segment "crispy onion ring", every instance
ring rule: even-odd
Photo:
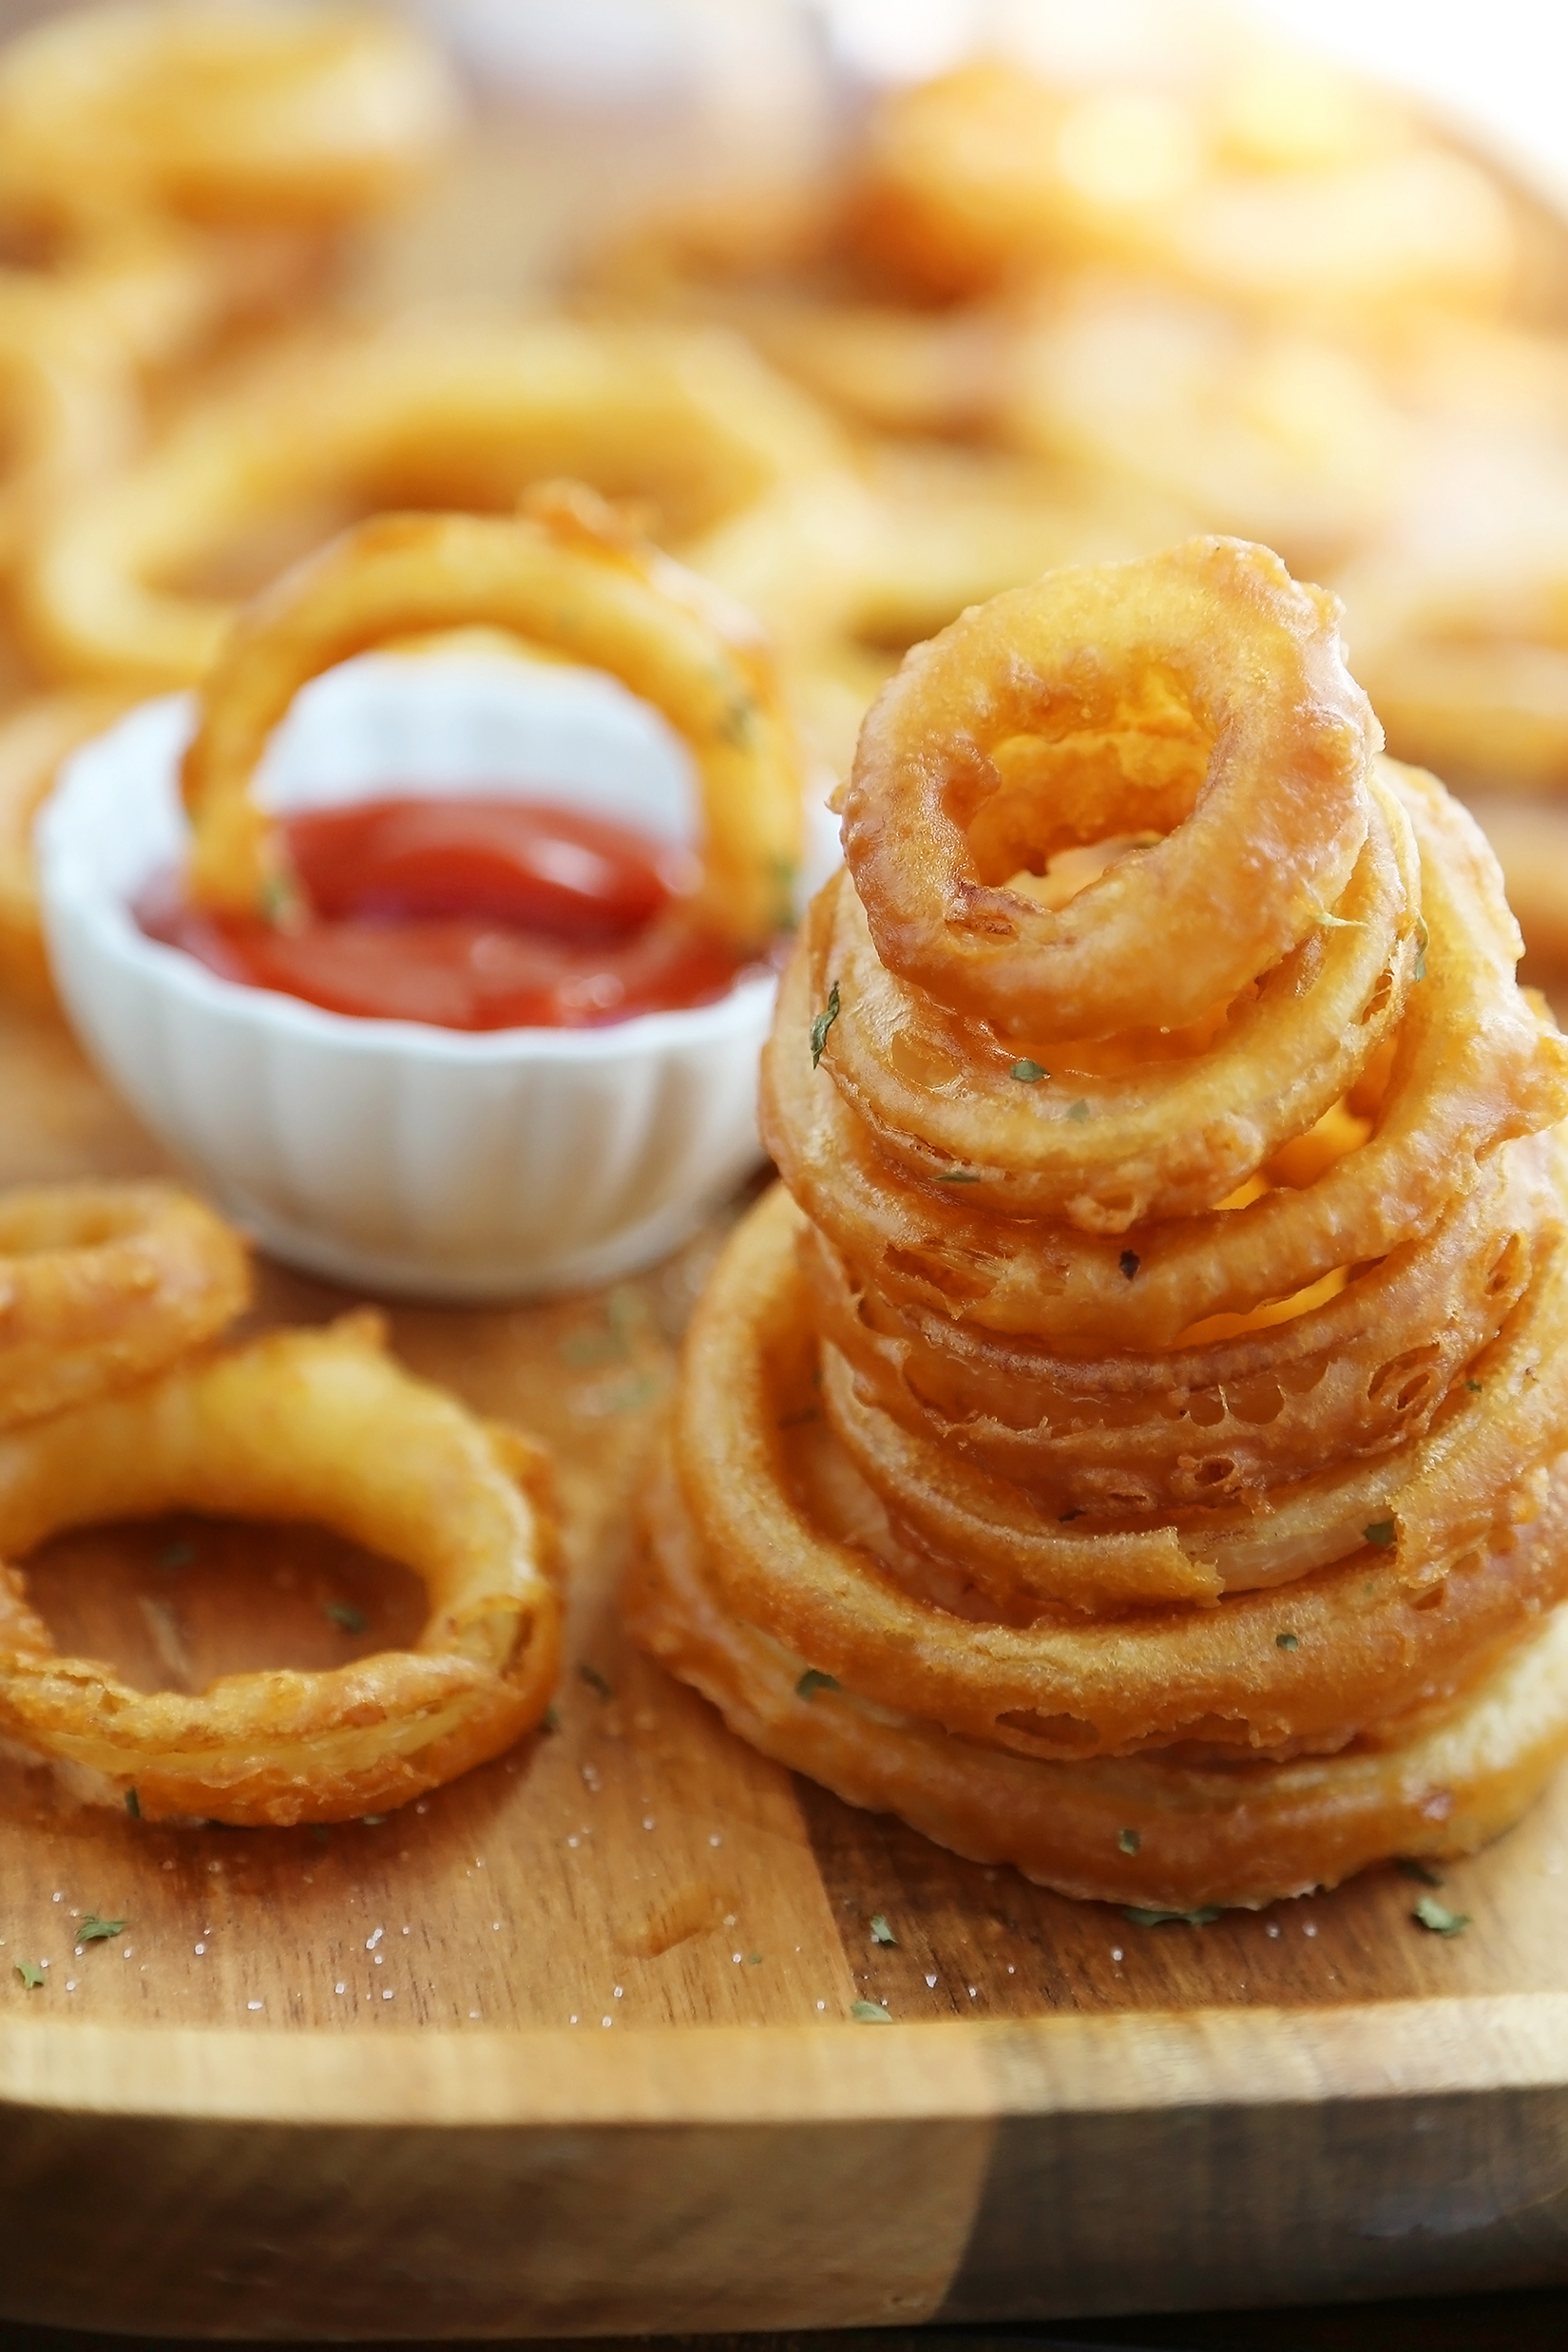
[[[281,10],[246,1],[216,10],[182,0],[78,10],[34,26],[9,44],[0,59],[0,200],[29,211],[78,217],[130,207],[210,220],[292,219],[316,224],[355,216],[399,193],[443,142],[454,120],[455,97],[439,51],[394,18],[355,9]]]
[[[0,1194],[0,1428],[85,1405],[163,1368],[221,1329],[250,1300],[250,1269],[242,1239],[201,1202],[170,1185],[83,1183]]]
[[[1366,770],[1382,738],[1364,697],[1344,667],[1333,600],[1298,586],[1268,551],[1223,540],[1195,540],[1159,558],[1059,574],[972,611],[909,657],[867,717],[843,808],[845,846],[882,962],[958,1014],[985,1019],[1007,1035],[1100,1038],[1135,1025],[1178,1025],[1233,998],[1285,954],[1344,890],[1367,835]],[[1153,827],[1167,837],[1115,868],[1058,913],[1005,887],[1018,869],[1072,844]]]
[[[178,592],[164,583],[198,573],[281,515],[414,506],[507,507],[533,483],[566,476],[649,507],[656,536],[698,564],[706,539],[729,520],[792,495],[794,484],[843,460],[837,434],[808,400],[725,335],[596,327],[558,318],[511,323],[454,316],[435,335],[425,321],[307,344],[270,361],[174,425],[167,436],[87,500],[66,503],[38,538],[20,583],[22,617],[37,658],[52,676],[122,679],[145,687],[187,684],[201,678],[220,648],[236,608],[220,599]]]
[[[1350,840],[1331,901],[1275,907],[1275,955],[1190,1020],[1082,1034],[1047,993],[1027,1032],[973,1017],[877,947],[927,902],[931,861],[864,820],[848,832],[848,870],[817,896],[785,978],[764,1071],[763,1129],[786,1181],[732,1236],[693,1323],[633,1615],[642,1635],[769,1748],[852,1795],[1080,1893],[1145,1884],[1158,1902],[1258,1901],[1403,1848],[1420,1771],[1451,1772],[1470,1811],[1457,1845],[1490,1832],[1568,1743],[1568,1707],[1527,1664],[1568,1588],[1568,1049],[1514,984],[1519,937],[1480,832],[1432,780],[1377,759],[1347,763],[1341,794],[1286,794],[1273,813],[1294,875]],[[1119,949],[1123,900],[1093,880],[1128,844],[1091,844],[1090,822],[1125,829],[1127,805],[1106,790],[1103,735],[1081,729],[1028,778],[1034,840],[1080,843],[1036,891],[1075,912],[1085,967]],[[1062,623],[1061,674],[1106,672],[1097,573],[1002,598],[906,663],[915,696],[961,645],[993,652],[948,706],[962,746],[998,675],[1009,695],[1044,624]],[[1145,774],[1185,892],[1211,908],[1252,868],[1252,837],[1203,827],[1161,706],[1136,662],[1123,688],[1149,733],[1118,752],[1120,774]],[[1157,1819],[1164,1895],[1094,1848],[1108,1805],[1135,1800]],[[831,1731],[807,1729],[780,1676],[844,1692]],[[1145,955],[1159,974],[1193,908],[1155,899]],[[1320,726],[1323,705],[1305,694],[1281,727],[1278,775]],[[1497,1730],[1510,1676],[1536,1692],[1517,1744]],[[916,740],[926,776],[951,771],[953,745],[934,722]],[[1129,570],[1186,588],[1194,548]],[[1268,1862],[1248,1823],[1297,1824]],[[1211,840],[1220,870],[1192,880],[1190,835]],[[1194,662],[1159,644],[1155,683]],[[1255,683],[1236,641],[1234,694]],[[1278,578],[1228,548],[1242,576]]]
[[[55,502],[104,478],[129,456],[141,424],[133,385],[118,340],[86,302],[74,301],[52,286],[31,282],[20,273],[0,273],[0,379],[9,429],[3,478],[0,482],[0,566],[9,569]]]
[[[32,698],[0,721],[0,984],[36,1006],[53,1004],[53,989],[44,939],[32,842],[32,826],[67,757],[124,710],[124,696],[86,691]]]
[[[249,793],[265,743],[300,687],[322,671],[390,638],[489,622],[613,674],[661,712],[692,747],[699,778],[704,828],[701,905],[712,927],[743,946],[764,948],[789,917],[789,881],[798,866],[804,817],[800,780],[765,644],[753,622],[708,585],[622,529],[590,494],[564,488],[518,519],[428,515],[386,515],[358,526],[287,575],[243,615],[202,694],[197,731],[185,755],[182,781],[194,832],[188,881],[198,902],[245,911],[265,906],[280,873],[277,829]]]
[[[326,1673],[263,1672],[223,1676],[200,1695],[137,1692],[98,1661],[59,1657],[10,1568],[0,1593],[0,1736],[66,1770],[86,1796],[119,1805],[133,1788],[143,1819],[205,1817],[241,1827],[338,1820],[395,1807],[501,1752],[541,1719],[558,1671],[560,1622],[547,1476],[540,1451],[512,1431],[476,1420],[449,1398],[401,1370],[383,1353],[376,1318],[358,1315],[322,1331],[279,1332],[170,1372],[126,1395],[71,1410],[0,1441],[0,1550],[15,1557],[64,1528],[186,1509],[279,1521],[313,1520],[413,1568],[429,1588],[432,1614],[417,1646]]]

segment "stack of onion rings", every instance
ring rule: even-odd
[[[288,574],[246,611],[204,689],[182,779],[194,832],[188,881],[194,901],[237,912],[269,911],[291,879],[280,868],[279,832],[249,790],[268,738],[300,688],[323,671],[389,639],[487,623],[612,674],[662,713],[694,750],[703,811],[701,911],[708,927],[745,949],[765,950],[790,917],[789,887],[800,861],[804,816],[799,776],[766,644],[753,621],[714,589],[619,525],[612,511],[579,485],[543,488],[527,514],[510,520],[465,515],[386,514],[356,526]]]
[[[785,982],[764,1079],[764,1130],[786,1182],[737,1232],[698,1310],[630,1611],[634,1631],[768,1751],[977,1857],[1009,1861],[1064,1891],[1155,1905],[1257,1904],[1396,1852],[1464,1850],[1517,1815],[1568,1743],[1559,1669],[1568,1589],[1568,1160],[1553,1129],[1568,1107],[1568,1051],[1513,981],[1520,939],[1482,837],[1434,781],[1380,758],[1377,723],[1343,664],[1332,601],[1297,586],[1267,550],[1209,539],[1137,564],[1055,575],[980,608],[910,656],[868,719],[844,809],[847,870],[817,898]]]

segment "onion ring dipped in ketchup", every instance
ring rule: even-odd
[[[349,1016],[420,1022],[457,1030],[587,1026],[714,1001],[765,959],[787,924],[803,815],[797,774],[764,651],[743,615],[628,531],[590,492],[554,488],[517,519],[398,514],[359,525],[279,582],[241,621],[208,683],[182,777],[194,841],[187,873],[154,880],[134,909],[143,933],[190,953],[225,979],[285,993]],[[696,853],[600,816],[543,802],[484,794],[381,797],[349,806],[276,817],[258,806],[248,789],[270,731],[309,678],[391,637],[486,621],[609,671],[660,710],[694,751],[702,808],[702,838]]]

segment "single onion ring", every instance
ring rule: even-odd
[[[0,271],[0,373],[8,428],[3,481],[0,485],[0,566],[10,570],[45,517],[61,499],[104,478],[130,455],[141,422],[132,377],[118,338],[89,301],[14,271]]]
[[[1445,1856],[1473,1852],[1520,1817],[1568,1750],[1568,1609],[1558,1605],[1537,1633],[1431,1717],[1391,1726],[1332,1756],[1252,1764],[1156,1754],[1065,1763],[1007,1753],[825,1685],[809,1653],[794,1652],[728,1609],[708,1555],[690,1526],[666,1456],[655,1473],[649,1502],[652,1542],[630,1570],[622,1600],[628,1625],[641,1645],[705,1694],[748,1744],[871,1811],[892,1811],[946,1847],[983,1864],[1013,1864],[1028,1878],[1078,1898],[1160,1908],[1252,1907],[1338,1883],[1388,1854]],[[1549,1515],[1528,1532],[1539,1547],[1565,1543],[1564,1481],[1559,1478]]]
[[[248,1253],[241,1238],[199,1200],[166,1183],[83,1183],[0,1194],[0,1428],[82,1406],[164,1368],[224,1328],[249,1302],[251,1287]]]
[[[353,8],[282,10],[245,0],[216,10],[185,0],[163,0],[161,5],[99,6],[38,23],[9,43],[0,58],[0,200],[30,212],[73,218],[109,211],[173,212],[201,220],[335,222],[385,203],[429,163],[451,127],[457,110],[450,74],[433,45],[395,18]]]
[[[702,910],[711,927],[741,946],[763,949],[789,919],[789,887],[800,858],[804,818],[800,778],[767,649],[754,622],[707,584],[623,529],[590,492],[562,488],[518,519],[421,514],[378,516],[355,527],[285,576],[245,612],[202,692],[198,728],[184,757],[182,781],[194,832],[188,884],[198,903],[239,910],[264,909],[283,875],[277,826],[251,796],[250,786],[267,739],[301,686],[328,668],[388,639],[475,623],[493,624],[611,673],[660,711],[693,748],[704,813]]]
[[[781,1189],[765,1198],[731,1238],[694,1318],[676,1410],[673,1448],[684,1503],[726,1604],[877,1705],[918,1714],[961,1736],[1028,1754],[1072,1758],[1195,1741],[1266,1755],[1337,1749],[1377,1720],[1460,1687],[1534,1629],[1539,1610],[1568,1596],[1568,1546],[1521,1542],[1516,1531],[1543,1508],[1546,1460],[1568,1441],[1568,1246],[1560,1223],[1543,1238],[1533,1285],[1482,1365],[1484,1407],[1462,1391],[1430,1432],[1385,1460],[1324,1475],[1317,1512],[1311,1491],[1287,1499],[1293,1517],[1285,1550],[1310,1571],[1287,1582],[1233,1592],[1219,1607],[1024,1624],[966,1617],[914,1591],[867,1545],[865,1529],[832,1522],[835,1496],[799,1457],[823,1445],[809,1372],[813,1325],[795,1253],[801,1216]],[[1127,1534],[1052,1529],[1064,1593],[1072,1577],[1089,1603],[1122,1552],[1140,1563],[1151,1600],[1164,1553],[1167,1599],[1195,1597],[1176,1590],[1183,1554],[1179,1531],[1169,1523]],[[1348,1534],[1349,1555],[1319,1568],[1304,1551],[1315,1519]],[[1376,1520],[1388,1527],[1383,1549],[1367,1545],[1364,1529]],[[1223,1542],[1195,1534],[1195,1550],[1214,1554]]]
[[[567,476],[648,507],[657,537],[702,568],[701,549],[719,526],[793,497],[798,485],[846,463],[838,433],[813,403],[726,335],[610,328],[559,317],[511,321],[457,314],[433,334],[427,319],[307,338],[265,359],[182,417],[163,437],[88,499],[65,501],[38,535],[20,579],[20,616],[38,661],[53,677],[124,679],[149,689],[198,681],[220,651],[235,614],[234,603],[166,584],[210,568],[251,534],[276,532],[281,518],[413,507],[507,508],[534,483]]]
[[[541,1719],[559,1669],[560,1614],[547,1473],[541,1451],[514,1432],[475,1419],[453,1400],[405,1372],[384,1354],[377,1318],[360,1313],[321,1331],[280,1331],[171,1371],[125,1395],[79,1407],[0,1440],[0,1551],[16,1556],[63,1529],[183,1509],[277,1521],[314,1520],[414,1569],[429,1588],[432,1614],[417,1646],[326,1673],[261,1672],[220,1677],[201,1695],[137,1692],[102,1663],[57,1656],[14,1569],[0,1587],[0,1736],[65,1771],[87,1798],[120,1805],[133,1789],[143,1818],[208,1818],[242,1827],[335,1821],[392,1808],[500,1753]]]
[[[1344,667],[1335,600],[1293,582],[1277,557],[1241,542],[1199,538],[1158,557],[1052,575],[971,611],[908,658],[868,714],[844,803],[844,846],[882,962],[957,1014],[983,1018],[1005,1035],[1099,1038],[1134,1027],[1180,1026],[1230,1000],[1291,950],[1347,887],[1367,833],[1366,774],[1382,737],[1366,698]],[[1151,821],[1176,829],[1114,867],[1056,913],[1005,887],[1009,874],[1066,845],[1141,830]],[[1080,796],[1063,806],[1060,767],[1046,766],[1039,788],[1027,766],[1009,791],[995,754],[1021,737],[1073,750]],[[1186,756],[1150,790],[1146,746],[1165,739]]]
[[[54,994],[45,945],[32,844],[32,825],[66,758],[124,711],[126,698],[110,692],[81,691],[29,699],[0,720],[0,985],[34,1005],[52,1004]]]

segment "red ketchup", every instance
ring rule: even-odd
[[[486,796],[384,797],[280,819],[283,846],[304,903],[298,918],[280,925],[191,907],[173,874],[146,888],[133,909],[145,935],[182,949],[226,979],[293,996],[344,1015],[410,1021],[464,1031],[602,1025],[655,1010],[697,1006],[727,994],[744,965],[732,947],[699,926],[688,904],[698,874],[690,854],[620,824],[551,805]]]

